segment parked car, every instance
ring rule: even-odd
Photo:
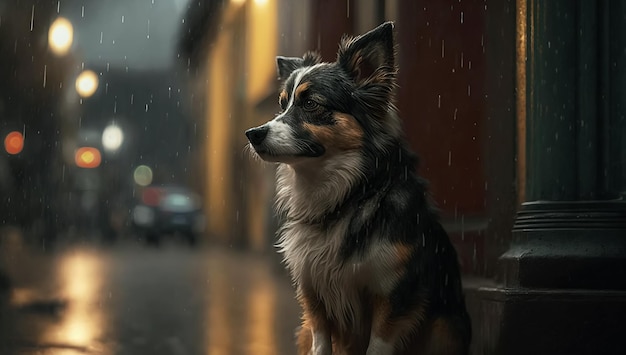
[[[204,219],[199,196],[187,188],[179,186],[148,186],[141,191],[139,201],[132,210],[131,223],[136,233],[145,238],[148,243],[158,244],[164,236],[182,236],[192,245],[196,243],[200,235],[204,230]]]

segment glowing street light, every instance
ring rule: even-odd
[[[73,27],[70,21],[62,17],[59,17],[54,21],[50,27],[48,35],[48,42],[49,46],[53,53],[60,56],[65,55],[69,50],[72,44],[73,40]]]
[[[84,98],[89,97],[94,94],[98,87],[99,82],[98,77],[96,73],[90,70],[85,70],[80,73],[76,80],[76,90],[79,95]]]
[[[4,143],[5,149],[9,154],[14,155],[19,154],[23,149],[24,143],[24,139],[23,134],[17,131],[13,131],[8,134],[5,138]]]
[[[78,167],[83,168],[95,168],[99,166],[101,162],[101,156],[100,152],[97,148],[91,147],[82,147],[77,149],[75,153],[75,162]]]
[[[122,131],[118,125],[114,124],[109,124],[104,130],[102,136],[102,144],[105,150],[110,152],[114,152],[119,149],[123,142],[124,136]]]
[[[134,170],[133,175],[134,181],[139,185],[144,187],[150,185],[152,182],[153,177],[153,173],[151,168],[145,165],[140,165]]]

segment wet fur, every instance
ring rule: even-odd
[[[417,160],[404,141],[393,101],[396,72],[392,23],[386,23],[364,35],[342,38],[336,63],[322,63],[319,56],[310,53],[301,58],[277,57],[278,71],[284,85],[279,100],[283,110],[274,120],[246,132],[251,142],[250,146],[262,159],[279,163],[277,170],[277,210],[283,218],[278,245],[295,284],[298,299],[303,309],[303,323],[297,334],[298,354],[467,354],[471,334],[469,319],[465,307],[456,253],[430,204],[424,181],[416,175]]]

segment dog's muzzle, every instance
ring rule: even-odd
[[[246,135],[249,141],[255,146],[260,145],[265,139],[269,131],[269,126],[268,128],[266,124],[261,126],[249,129],[245,132]]]

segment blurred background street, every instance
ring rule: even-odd
[[[42,253],[29,251],[22,246],[18,231],[2,231],[2,265],[10,278],[11,285],[0,289],[0,354],[118,354],[139,355],[176,354],[267,354],[294,354],[293,335],[299,320],[299,312],[290,283],[280,267],[263,256],[216,247],[190,248],[187,244],[171,240],[158,247],[148,247],[130,242],[103,249],[88,244],[60,247],[54,252]]]
[[[0,355],[27,354],[195,354],[294,354],[293,333],[300,317],[292,288],[274,247],[278,220],[272,207],[275,184],[274,166],[256,162],[245,153],[245,130],[268,121],[279,111],[275,56],[297,56],[314,49],[327,63],[336,60],[338,43],[344,34],[359,35],[386,21],[394,21],[399,71],[396,102],[409,146],[420,156],[419,174],[429,181],[429,190],[459,258],[474,335],[473,354],[626,354],[623,341],[626,294],[626,136],[626,1],[534,0],[0,0]]]

